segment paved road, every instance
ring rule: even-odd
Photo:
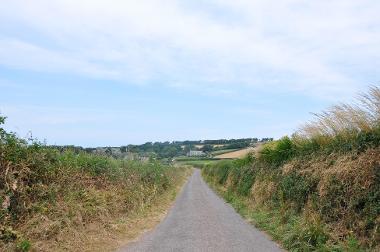
[[[139,241],[135,242],[120,250],[126,252],[148,252],[191,251],[242,252],[246,251],[269,252],[282,251],[275,243],[269,240],[265,235],[243,220],[234,210],[231,206],[227,204],[211,190],[203,180],[198,169],[196,170],[190,178],[170,211],[164,220],[153,230],[144,235]]]

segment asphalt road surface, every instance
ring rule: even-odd
[[[255,228],[240,217],[231,206],[226,203],[210,189],[201,177],[200,170],[196,170],[189,179],[182,192],[175,201],[174,205],[164,220],[153,230],[145,234],[137,241],[128,245],[120,250],[126,252],[152,252],[191,251],[242,252],[247,251],[268,252],[282,251],[277,244],[269,240],[267,236]]]

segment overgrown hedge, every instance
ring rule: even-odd
[[[257,157],[249,156],[242,160],[225,161],[210,165],[203,169],[203,174],[215,183],[222,186],[239,197],[250,199],[255,206],[286,212],[291,212],[298,216],[317,216],[325,227],[323,232],[314,237],[315,241],[306,239],[296,238],[308,243],[310,250],[339,244],[345,241],[356,239],[365,248],[378,248],[380,241],[380,134],[378,128],[371,132],[363,132],[347,137],[336,136],[321,144],[313,139],[306,139],[301,142],[297,139],[286,137],[274,142],[265,145]],[[294,244],[288,243],[286,248],[295,249],[302,247],[301,243]],[[305,235],[299,231],[298,235]]]
[[[174,186],[180,175],[181,170],[156,162],[143,163],[134,161],[123,161],[104,156],[91,155],[83,152],[77,153],[70,151],[61,152],[44,146],[38,143],[31,143],[19,138],[14,134],[6,132],[1,126],[5,118],[0,117],[0,250],[29,250],[34,241],[41,242],[55,239],[66,230],[77,230],[89,223],[106,221],[112,216],[124,215],[141,209],[169,188]]]
[[[210,182],[222,188],[223,195],[241,209],[241,205],[251,206],[256,217],[256,224],[268,231],[288,249],[299,251],[329,250],[336,251],[346,250],[357,251],[361,248],[380,251],[380,88],[372,86],[367,93],[360,94],[354,104],[339,104],[315,115],[315,120],[305,124],[294,135],[266,144],[256,157],[248,156],[243,160],[222,162],[210,165],[203,169],[203,173]]]
[[[225,188],[234,195],[248,200],[253,206],[270,211],[279,211],[290,218],[283,220],[288,222],[295,216],[300,216],[307,221],[313,215],[313,223],[318,219],[318,225],[311,224],[310,229],[318,233],[313,239],[301,239],[305,232],[299,232],[293,238],[301,242],[284,244],[289,249],[296,250],[302,248],[307,250],[339,248],[338,244],[343,244],[348,241],[356,240],[364,248],[378,249],[380,241],[380,135],[378,130],[368,133],[361,133],[352,138],[343,140],[339,137],[332,139],[324,146],[318,145],[312,140],[306,140],[301,144],[292,138],[286,137],[274,142],[265,145],[257,157],[249,156],[242,160],[225,161],[210,165],[203,169],[203,173],[209,181]]]

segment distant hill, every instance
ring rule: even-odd
[[[183,141],[149,142],[139,145],[129,145],[117,147],[106,147],[86,148],[75,146],[51,146],[49,147],[58,149],[62,151],[70,149],[76,152],[85,151],[89,153],[103,154],[104,155],[113,156],[117,158],[138,159],[154,158],[157,159],[171,158],[175,157],[184,156],[191,150],[199,150],[207,153],[211,153],[219,151],[223,152],[225,150],[239,150],[255,146],[258,143],[272,141],[274,138],[264,138],[260,139],[256,138],[242,138],[240,139],[227,139],[205,140],[195,140],[197,141],[189,140]]]

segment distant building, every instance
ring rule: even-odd
[[[201,156],[205,156],[206,154],[202,151],[200,151],[190,150],[187,155],[188,156],[190,157],[199,156],[197,157]]]

